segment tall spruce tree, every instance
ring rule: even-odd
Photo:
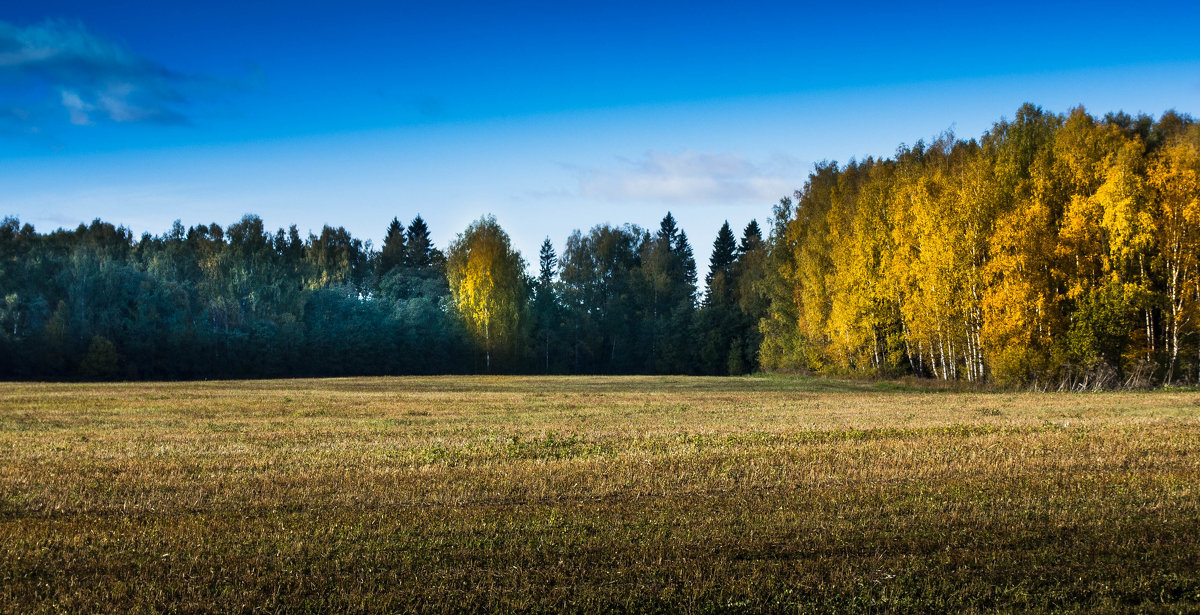
[[[407,252],[407,240],[404,226],[394,217],[387,230],[379,257],[379,262],[377,276],[380,280],[397,267],[404,266]]]
[[[431,240],[428,226],[421,216],[417,215],[411,222],[407,231],[404,265],[416,269],[423,269],[432,266],[435,260],[435,249]]]
[[[762,334],[759,327],[760,322],[767,312],[769,299],[763,283],[767,273],[767,250],[758,224],[754,219],[745,227],[739,247],[737,258],[733,268],[735,280],[734,296],[741,314],[740,331],[741,358],[736,360],[731,355],[730,362],[730,374],[740,373],[733,367],[739,367],[747,372],[756,368],[758,363],[757,355],[762,341]]]
[[[673,251],[682,271],[680,290],[681,299],[686,306],[691,308],[695,307],[697,292],[697,268],[692,247],[685,232],[681,230],[673,247]]]
[[[707,290],[705,300],[706,304],[718,303],[727,305],[733,303],[735,281],[733,277],[733,268],[737,255],[737,244],[728,222],[726,220],[719,230],[713,245],[709,270],[705,278]]]
[[[555,287],[555,276],[558,265],[558,259],[551,240],[547,236],[541,245],[539,253],[539,272],[534,288],[534,303],[535,333],[540,349],[542,367],[546,373],[551,372],[551,349],[552,339],[557,333],[559,322],[559,302]]]
[[[646,357],[646,370],[668,374],[694,371],[692,347],[689,343],[696,294],[696,267],[692,249],[685,233],[680,230],[673,215],[669,212],[663,218],[655,235],[643,237],[640,253],[640,285],[642,289],[642,337],[650,341],[649,353]]]
[[[756,220],[752,219],[745,228],[738,248],[739,256],[749,253],[762,247],[763,243],[763,238],[758,224]]]

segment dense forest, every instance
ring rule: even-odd
[[[1196,381],[1200,363],[1200,129],[1191,118],[1168,111],[1158,119],[1114,113],[1099,119],[1078,108],[1063,117],[1025,104],[1011,121],[998,122],[978,140],[964,141],[947,134],[931,143],[900,148],[893,159],[818,165],[803,188],[776,209],[778,235],[771,237],[770,312],[762,324],[765,340],[759,356],[763,368],[912,375],[1047,388],[1088,388]]]
[[[134,238],[128,229],[100,221],[42,235],[11,217],[0,223],[0,378],[162,379],[477,372],[617,373],[742,373],[754,366],[761,306],[749,301],[743,309],[735,280],[744,264],[762,262],[763,243],[757,224],[749,225],[739,246],[727,225],[721,230],[708,279],[717,292],[698,301],[695,263],[688,238],[668,212],[655,232],[632,226],[600,226],[568,237],[560,258],[549,239],[543,243],[534,277],[493,218],[485,217],[464,231],[445,253],[432,244],[427,225],[419,215],[406,226],[393,219],[379,251],[338,227],[302,237],[295,227],[268,233],[259,217],[249,215],[224,229],[215,224],[185,228],[178,222],[165,235]]]
[[[753,220],[738,237],[727,223],[718,230],[701,291],[690,239],[668,212],[657,229],[604,225],[571,234],[559,249],[547,238],[531,267],[492,217],[480,218],[443,251],[434,246],[423,218],[392,221],[378,250],[339,227],[302,237],[296,226],[271,232],[252,214],[227,227],[177,224],[163,235],[134,237],[128,229],[101,221],[43,234],[11,217],[0,224],[0,378],[165,379],[472,372],[741,374],[758,369],[921,377],[1039,387],[1082,388],[1197,382],[1200,370],[1200,125],[1171,111],[1157,119],[1113,113],[1097,119],[1080,108],[1062,116],[1025,104],[1011,121],[998,122],[978,140],[961,141],[950,134],[899,149],[893,158],[818,164],[801,190],[777,204],[766,238]]]

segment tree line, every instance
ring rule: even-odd
[[[1200,381],[1200,124],[1172,111],[1155,118],[1115,113],[1095,118],[1080,107],[1060,116],[1027,104],[976,139],[962,140],[951,134],[900,148],[892,158],[817,164],[801,189],[775,206],[766,237],[754,220],[737,236],[727,223],[718,230],[702,285],[689,239],[669,212],[656,229],[607,224],[572,233],[558,251],[548,237],[531,269],[492,216],[475,221],[441,252],[420,215],[406,225],[393,218],[379,250],[337,227],[302,237],[295,226],[270,232],[251,214],[230,226],[176,224],[163,235],[134,238],[128,229],[103,222],[42,234],[10,217],[0,225],[0,378],[160,379],[482,372],[742,374],[756,369],[919,377],[1040,387],[1075,388]]]
[[[1157,119],[1114,112],[1097,119],[1080,107],[1060,116],[1026,104],[1011,121],[999,121],[978,140],[959,140],[949,133],[931,142],[900,148],[894,158],[819,164],[803,188],[776,208],[776,231],[770,252],[772,288],[760,359],[765,368],[877,374],[905,374],[950,380],[986,381],[1043,388],[1085,388],[1200,380],[1200,129],[1192,119],[1169,111]]]
[[[744,264],[762,262],[763,242],[756,223],[749,225],[739,246],[726,223],[722,229],[709,278],[721,294],[699,299],[696,266],[688,239],[669,212],[655,232],[635,226],[600,226],[568,237],[561,258],[548,238],[541,247],[535,276],[493,217],[474,222],[443,252],[433,245],[426,222],[418,215],[406,226],[394,218],[378,251],[342,228],[329,227],[303,238],[296,227],[269,232],[259,217],[250,214],[225,229],[214,223],[186,228],[179,222],[163,235],[134,237],[128,229],[101,221],[44,234],[12,217],[0,221],[0,378],[81,379],[172,379],[494,372],[553,373],[743,373],[753,368],[758,341],[756,304],[741,305],[736,281]]]

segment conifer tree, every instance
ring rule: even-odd
[[[407,241],[404,226],[394,217],[387,230],[379,257],[377,277],[381,279],[397,267],[404,266],[407,252]]]
[[[536,334],[542,349],[543,369],[548,373],[551,368],[551,341],[558,328],[559,302],[554,282],[558,264],[558,259],[551,241],[547,236],[541,245],[539,253],[539,271],[534,290],[534,315],[536,322]]]
[[[410,223],[406,235],[405,258],[404,265],[416,269],[424,269],[434,265],[436,260],[436,251],[431,240],[428,226],[421,216],[417,215]]]
[[[728,222],[726,220],[719,230],[713,245],[709,269],[705,279],[707,290],[705,301],[708,304],[719,303],[724,305],[734,303],[733,290],[737,282],[733,277],[733,268],[737,255],[737,244]]]
[[[739,256],[749,253],[762,247],[763,239],[759,226],[756,219],[752,219],[745,227],[738,249]]]

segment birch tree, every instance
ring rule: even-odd
[[[1154,156],[1147,172],[1151,204],[1150,210],[1157,221],[1157,240],[1164,273],[1168,316],[1166,323],[1170,358],[1166,378],[1168,384],[1175,374],[1185,330],[1195,329],[1197,299],[1200,294],[1200,184],[1200,150],[1195,142],[1179,138],[1168,144]]]
[[[490,371],[493,351],[508,348],[516,332],[524,298],[524,263],[519,253],[512,248],[510,239],[492,216],[486,216],[472,223],[449,247],[446,264],[446,271],[455,305],[468,331],[484,347],[486,371]]]

